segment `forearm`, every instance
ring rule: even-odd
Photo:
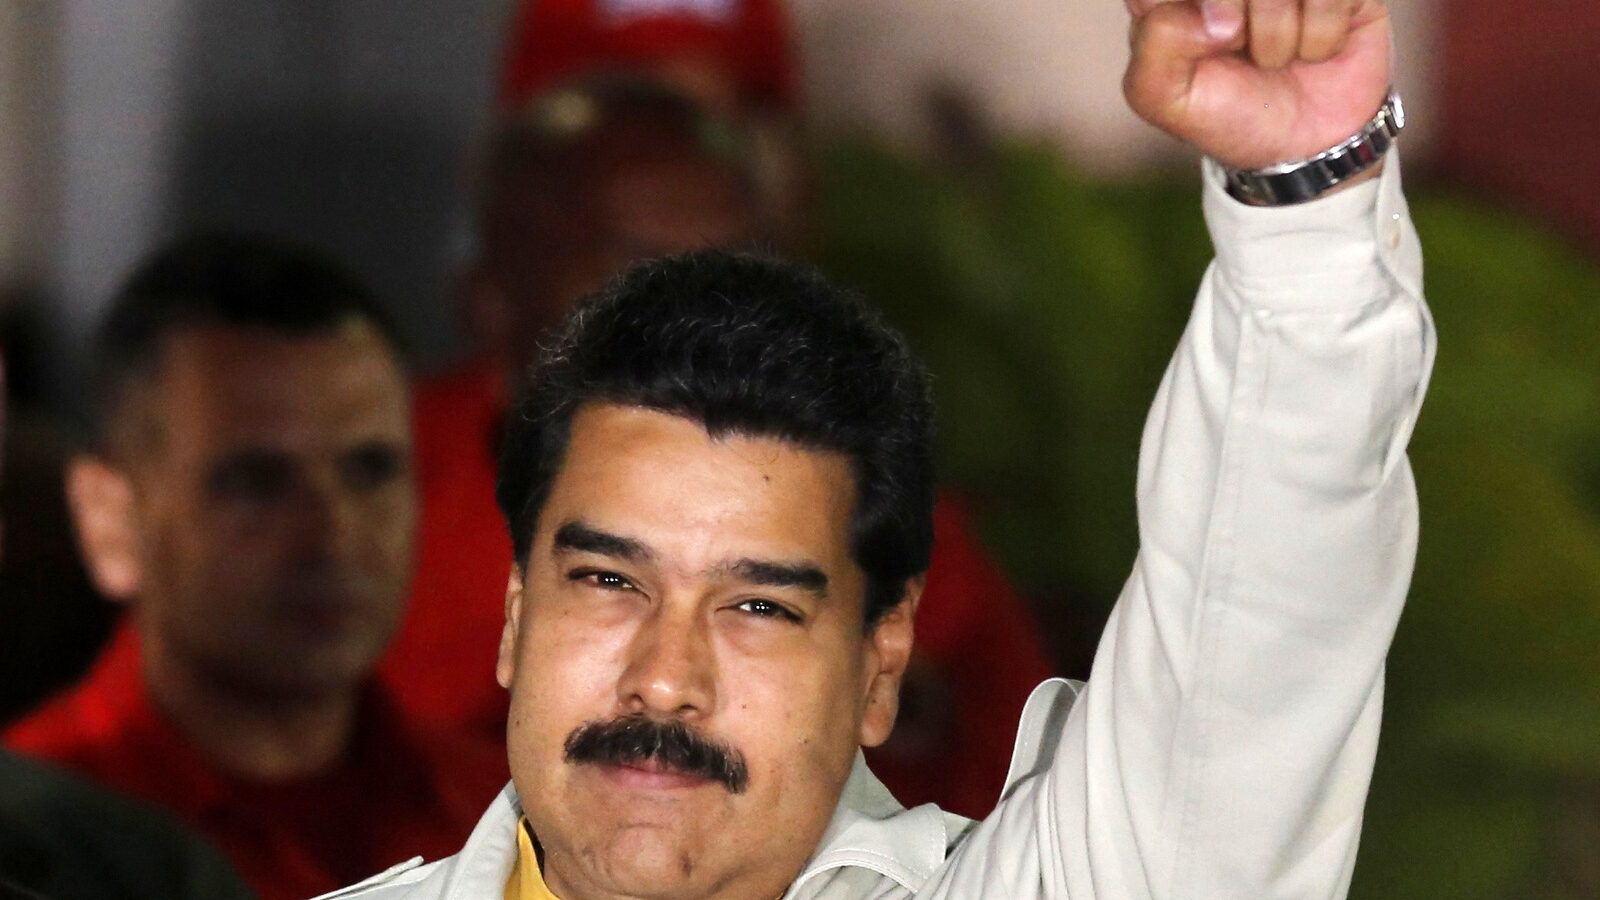
[[[1158,395],[1140,451],[1141,555],[1101,646],[1090,687],[1075,713],[1085,719],[1086,801],[1094,818],[1135,838],[1103,849],[1149,880],[1128,889],[1164,897],[1341,896],[1353,857],[1378,728],[1383,662],[1409,581],[1416,541],[1416,502],[1403,447],[1416,416],[1432,355],[1431,326],[1420,293],[1420,255],[1392,167],[1384,178],[1301,208],[1246,210],[1207,184],[1207,213],[1219,254],[1199,294],[1193,318]]]
[[[1207,212],[1219,253],[1200,290],[1192,319],[1155,400],[1141,447],[1139,481],[1141,553],[1099,646],[1090,684],[1074,704],[1068,691],[1026,716],[1017,771],[1026,775],[992,817],[978,826],[933,896],[1132,898],[1338,897],[1348,884],[1379,724],[1383,662],[1409,580],[1416,538],[1416,504],[1403,449],[1419,405],[1432,356],[1432,329],[1420,293],[1420,255],[1392,168],[1380,183],[1358,186],[1303,208],[1248,210],[1207,185]]]

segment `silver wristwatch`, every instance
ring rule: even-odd
[[[1277,206],[1297,204],[1311,200],[1368,169],[1380,161],[1404,127],[1405,113],[1398,93],[1391,88],[1385,101],[1371,121],[1357,134],[1328,150],[1306,159],[1281,163],[1258,169],[1226,169],[1227,192],[1242,203],[1259,206]]]

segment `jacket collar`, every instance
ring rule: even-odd
[[[907,811],[871,772],[859,751],[835,812],[813,856],[794,883],[796,887],[832,869],[847,867],[869,868],[913,893],[923,886],[943,862],[949,842],[946,827],[946,814],[930,803]]]

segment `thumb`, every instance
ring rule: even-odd
[[[1240,35],[1243,20],[1242,5],[1230,0],[1207,0],[1207,6],[1233,7],[1238,18],[1231,39],[1222,39],[1213,36],[1222,26],[1214,24],[1230,14],[1225,10],[1214,14],[1210,25],[1199,3],[1189,2],[1159,3],[1134,22],[1131,34],[1132,54],[1123,82],[1124,95],[1136,113],[1158,127],[1167,128],[1187,99],[1199,63],[1236,42]]]

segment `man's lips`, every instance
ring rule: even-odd
[[[715,780],[668,767],[654,760],[641,760],[622,764],[592,764],[607,779],[631,788],[649,790],[682,790],[718,784]]]
[[[297,593],[290,593],[278,599],[276,611],[279,618],[301,627],[331,629],[347,627],[371,616],[371,610],[380,605],[367,595],[350,591],[332,591],[312,592],[302,591]]]

